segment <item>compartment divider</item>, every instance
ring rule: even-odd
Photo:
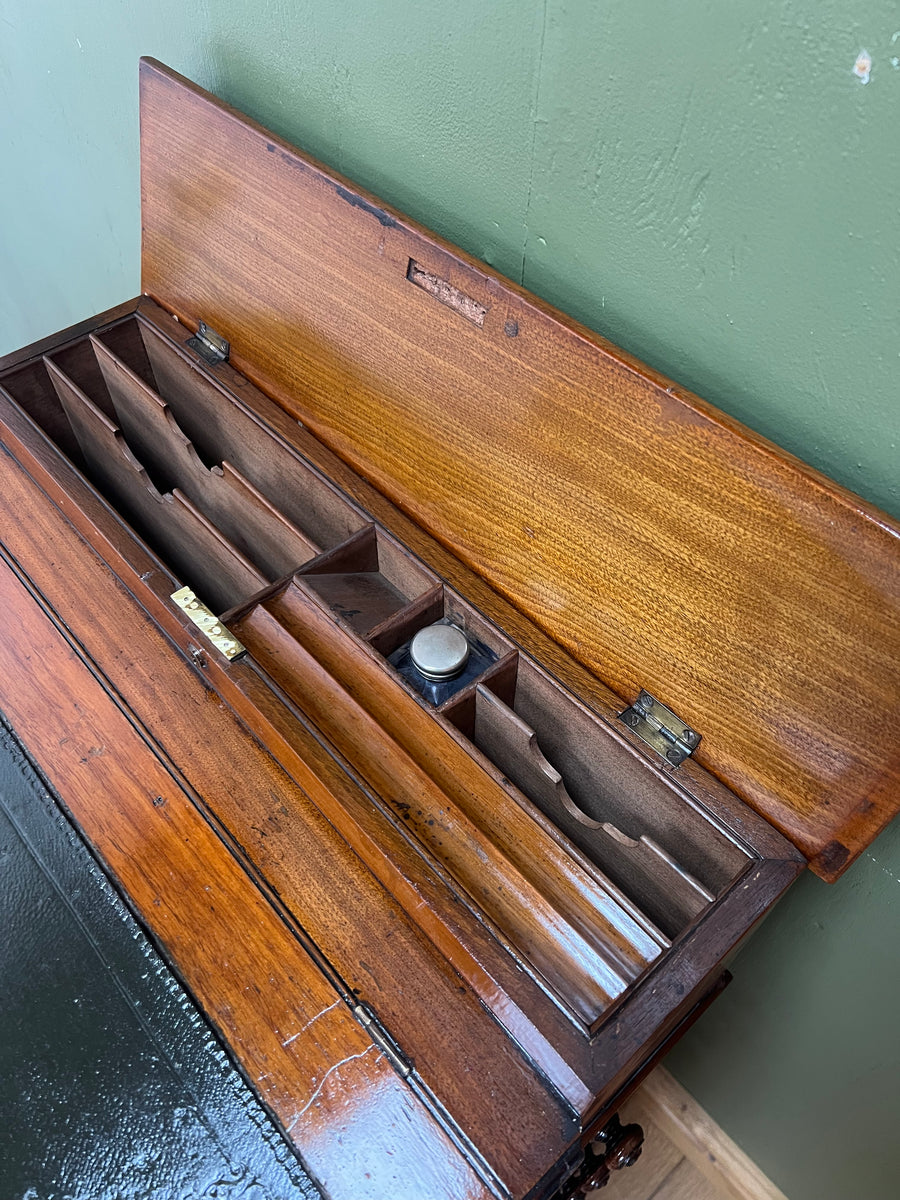
[[[408,552],[390,539],[375,524],[364,527],[344,542],[319,556],[296,573],[297,584],[303,589],[315,593],[339,619],[361,636],[366,636],[406,609],[416,597],[416,590],[428,587],[433,576],[420,565],[414,562]]]
[[[652,839],[643,834],[633,838],[608,821],[593,818],[578,805],[567,790],[563,773],[544,756],[535,730],[491,690],[479,683],[476,688],[473,743],[506,777],[605,872],[609,872],[659,927],[671,934],[691,922],[715,897]]]
[[[269,579],[284,576],[320,552],[318,547],[300,531],[244,477],[240,471],[224,459],[220,465],[204,462],[176,419],[167,403],[96,337],[92,343],[119,423],[131,448],[145,465],[151,466],[160,477],[170,477],[249,560],[253,561]]]
[[[264,586],[267,580],[177,488],[165,495],[158,490],[141,462],[134,455],[118,427],[50,360],[45,358],[46,367],[83,454],[92,480],[115,498],[128,519],[161,550],[179,576],[211,607],[221,611]]]
[[[711,820],[703,818],[677,795],[678,772],[665,779],[634,772],[632,757],[624,755],[614,740],[609,739],[596,715],[532,660],[522,659],[512,709],[537,733],[544,754],[564,770],[567,790],[579,809],[598,822],[610,824],[637,843],[644,836],[663,850],[706,895],[718,896],[747,865],[747,854]],[[645,871],[646,895],[656,891],[655,913],[669,912],[662,927],[671,933],[679,929],[677,905],[669,906],[666,894],[653,883],[653,873]],[[609,855],[606,859],[608,874],[627,891],[633,884],[634,857]],[[564,832],[589,855],[597,851],[584,841],[584,824],[572,820]],[[684,893],[686,899],[696,889],[692,883]]]
[[[376,529],[375,524],[371,522],[358,529],[341,542],[320,553],[317,557],[303,565],[296,573],[304,577],[316,574],[334,574],[378,571],[378,555]]]
[[[106,382],[90,339],[82,339],[50,354],[49,358],[95,405],[109,417],[114,420],[116,415]]]
[[[205,462],[230,462],[312,542],[324,548],[336,545],[370,522],[337,488],[257,417],[243,406],[239,396],[205,375],[191,353],[169,341],[138,315],[134,323],[155,381],[155,388]],[[110,337],[102,330],[96,338],[110,348]],[[135,373],[139,355],[125,364]]]
[[[385,658],[419,629],[438,620],[443,614],[444,589],[442,583],[413,600],[405,607],[387,618],[367,633],[366,640],[380,654]]]
[[[162,397],[98,338],[92,335],[91,343],[115,412],[115,416],[132,449],[147,463],[171,470],[173,459],[182,480],[196,473],[198,468],[208,470],[219,460],[203,461],[190,439],[181,429]]]
[[[0,386],[5,392],[79,470],[84,471],[85,462],[81,449],[48,371],[47,360],[39,358],[22,365],[3,376]]]
[[[319,545],[300,529],[235,467],[227,460],[222,461],[220,468],[212,468],[211,477],[215,481],[220,469],[224,487],[236,495],[241,518],[246,528],[246,536],[252,547],[253,557],[263,556],[267,571],[271,575],[286,575],[299,569],[303,564],[321,553]]]
[[[438,712],[448,720],[474,744],[475,738],[476,708],[476,693],[481,686],[488,687],[496,696],[508,697],[511,702],[514,693],[517,674],[519,654],[517,650],[511,650],[474,680],[464,689],[439,706]]]
[[[220,620],[222,624],[229,624],[241,620],[259,605],[263,605],[276,597],[288,587],[293,582],[293,573],[268,584],[251,595],[244,598],[230,608],[220,613]]]

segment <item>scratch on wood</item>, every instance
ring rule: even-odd
[[[322,1010],[313,1017],[299,1030],[282,1043],[284,1049],[293,1042],[305,1032],[322,1017],[342,1003],[341,998],[339,997],[333,1004]]]
[[[330,1076],[341,1068],[356,1059],[362,1058],[377,1047],[373,1044],[362,1051],[350,1056],[331,1066],[324,1075],[310,1098],[300,1111],[296,1114],[285,1131],[290,1134],[297,1123],[304,1115],[312,1105],[316,1101]]]

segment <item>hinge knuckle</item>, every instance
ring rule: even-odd
[[[197,353],[204,362],[211,366],[215,366],[227,361],[230,354],[230,343],[203,321],[199,321],[197,334],[187,340],[186,345]]]
[[[361,1002],[352,1007],[352,1014],[371,1039],[379,1048],[391,1064],[394,1070],[403,1078],[407,1078],[412,1072],[412,1064],[403,1053],[398,1044],[382,1024],[374,1012],[367,1004]]]

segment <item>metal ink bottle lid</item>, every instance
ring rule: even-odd
[[[430,680],[446,680],[454,678],[462,672],[469,658],[470,648],[465,634],[455,625],[438,623],[427,627],[417,632],[410,643],[409,651],[412,664],[421,675]]]

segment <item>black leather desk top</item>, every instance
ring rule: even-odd
[[[281,1139],[183,990],[157,955],[4,726],[0,727],[0,1196],[44,1200],[311,1200],[319,1195],[288,1146]]]

